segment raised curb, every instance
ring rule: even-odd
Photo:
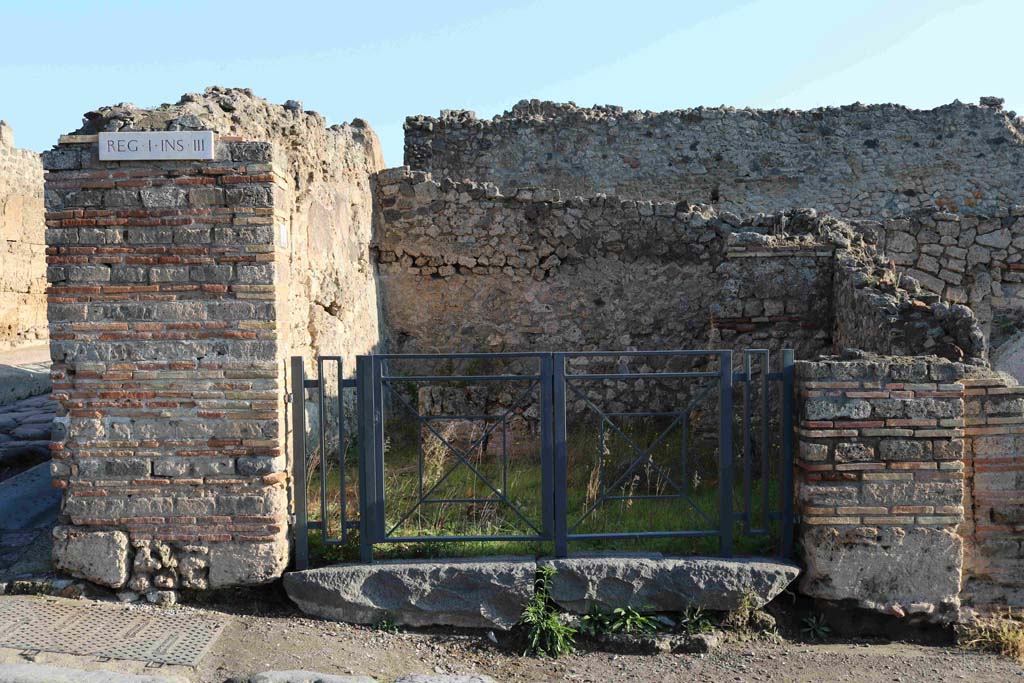
[[[90,671],[26,663],[24,664],[0,664],[0,683],[189,683],[186,678],[178,676],[159,676],[126,674],[103,670],[94,670]]]
[[[415,626],[441,625],[509,630],[520,617],[523,606],[532,594],[537,565],[532,557],[493,557],[468,559],[393,561],[370,564],[345,564],[285,574],[283,581],[287,594],[303,612],[323,618],[354,623],[373,624],[387,618],[397,624]]]

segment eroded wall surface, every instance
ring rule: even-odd
[[[991,107],[955,103],[930,110],[915,110],[892,104],[831,107],[806,111],[703,108],[661,112],[625,111],[617,107],[580,108],[574,105],[524,100],[504,114],[485,121],[466,111],[442,112],[441,117],[410,116],[406,122],[405,163],[415,169],[432,172],[435,176],[495,183],[507,191],[526,186],[558,189],[568,196],[607,193],[633,199],[713,203],[722,210],[745,214],[809,207],[847,218],[885,218],[924,208],[995,215],[1022,201],[1024,146],[1019,119],[1001,110],[998,100],[984,99]]]
[[[7,124],[0,120],[0,267],[0,350],[44,342],[47,337],[45,256],[43,208],[43,169],[39,154],[14,147],[13,131]]]

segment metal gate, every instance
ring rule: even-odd
[[[360,561],[372,562],[375,545],[483,541],[551,543],[556,557],[568,556],[570,542],[687,537],[717,538],[717,555],[732,556],[737,537],[767,535],[775,524],[779,556],[791,555],[793,539],[793,351],[783,349],[777,370],[768,350],[707,350],[550,353],[384,354],[357,356],[355,379],[345,379],[340,356],[318,357],[316,378],[307,378],[303,358],[291,358],[291,391],[296,567],[308,567],[310,532],[318,535],[321,546],[352,546],[350,535],[357,531]],[[466,533],[403,531],[410,519],[427,511],[457,507],[486,512],[502,523]],[[713,440],[717,480],[699,494],[693,467],[693,424],[710,403],[717,410],[716,425],[703,424],[704,436]],[[649,511],[659,504],[674,506],[662,520],[668,528],[646,528],[636,513],[631,528],[591,529],[602,510]],[[320,480],[310,483],[307,402],[316,403],[313,455]],[[456,397],[498,395],[499,386],[501,399],[485,406],[448,405],[444,386]],[[610,476],[604,459],[613,440],[626,458]],[[625,420],[642,420],[651,427],[646,442],[622,426]],[[695,382],[685,390],[654,390],[670,381]],[[402,373],[401,368],[421,361],[435,371]],[[400,431],[409,447],[398,453],[389,439]],[[510,477],[510,467],[530,470],[518,485]],[[597,453],[595,463],[580,463],[579,450]],[[701,364],[701,369],[673,369],[689,362]],[[331,416],[328,386],[337,391]],[[309,488],[319,505],[309,506]],[[461,372],[452,371],[456,364],[471,368]]]

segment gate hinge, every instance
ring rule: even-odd
[[[286,404],[290,404],[293,400],[293,396],[291,392],[286,392],[284,396],[284,400]]]

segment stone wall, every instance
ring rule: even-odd
[[[957,530],[964,521],[964,412],[962,367],[940,358],[890,358],[798,362],[796,368],[800,410],[798,434],[798,492],[801,521],[801,546],[806,568],[800,585],[803,592],[815,598],[856,601],[859,606],[898,615],[950,620],[958,617],[963,561],[963,541]]]
[[[831,350],[832,298],[821,294],[832,290],[834,244],[813,213],[769,216],[743,221],[734,216],[721,216],[709,207],[670,202],[644,202],[607,197],[561,200],[557,193],[522,190],[505,197],[495,186],[437,180],[427,174],[396,169],[377,175],[380,216],[377,245],[385,323],[391,351],[494,351],[781,347],[792,344],[801,358]]]
[[[1024,380],[1024,369],[1020,364],[1020,341],[1006,345],[1024,323],[1024,204],[1003,208],[991,215],[961,215],[945,212],[922,211],[886,221],[875,227],[881,247],[898,268],[914,278],[923,289],[941,295],[953,303],[967,305],[975,312],[993,349],[992,362],[998,368],[1013,372],[1019,380]]]
[[[43,170],[39,155],[31,151],[14,148],[13,131],[5,122],[0,121],[0,262],[3,266],[0,270],[0,350],[44,342],[47,338],[43,204]]]
[[[1015,113],[1001,111],[1001,99],[984,97],[985,107],[955,103],[930,110],[915,110],[893,104],[832,107],[804,111],[703,108],[661,112],[625,111],[617,107],[580,108],[575,105],[523,100],[507,113],[482,121],[469,111],[444,111],[439,118],[416,116],[406,120],[405,164],[436,176],[492,182],[509,191],[523,187],[551,187],[571,196],[610,193],[632,199],[707,202],[734,213],[774,212],[806,206],[847,218],[885,218],[925,208],[994,215],[1022,202],[1024,186],[1024,138]]]
[[[381,165],[374,134],[362,123],[325,129],[322,118],[294,103],[278,108],[241,91],[215,88],[152,111],[120,106],[86,114],[87,125],[46,154],[50,298],[55,393],[66,410],[67,439],[55,447],[54,479],[65,489],[61,523],[55,532],[55,562],[65,571],[163,602],[173,600],[173,589],[265,582],[280,575],[288,561],[289,461],[286,411],[287,357],[321,351],[365,352],[378,343],[376,291],[368,247],[370,228],[369,174]],[[214,161],[98,162],[94,132],[101,130],[211,129],[219,134]]]

